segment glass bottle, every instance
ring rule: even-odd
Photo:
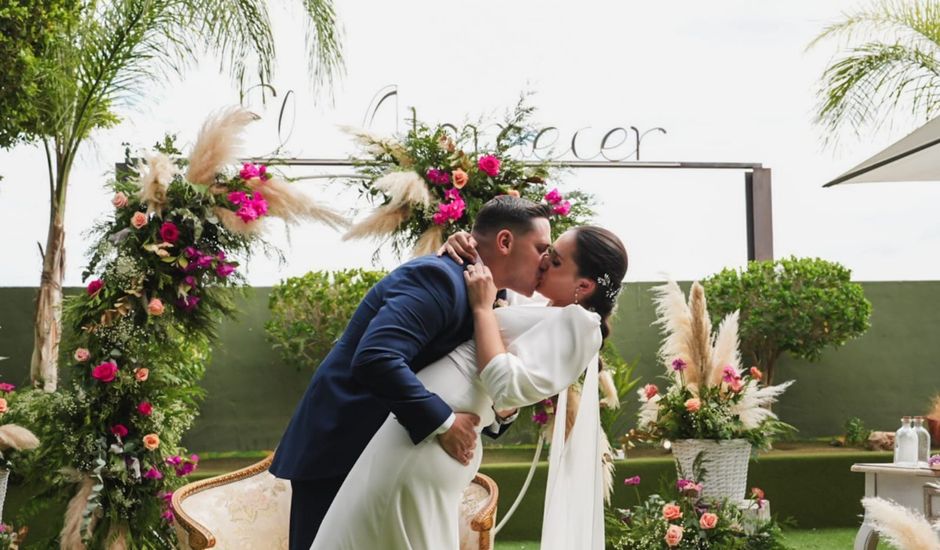
[[[917,437],[911,425],[912,421],[911,417],[906,416],[902,418],[902,425],[895,435],[895,444],[894,463],[898,465],[907,466],[915,466],[917,458]]]
[[[931,444],[930,434],[924,426],[925,420],[923,416],[914,417],[913,426],[914,431],[917,438],[917,465],[920,467],[928,467],[928,462]]]

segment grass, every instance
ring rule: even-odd
[[[792,548],[800,550],[844,550],[852,548],[856,531],[852,529],[815,529],[811,530],[791,530],[786,532],[786,543]],[[495,550],[538,550],[540,543],[533,541],[506,541],[502,542],[496,541]],[[889,548],[886,544],[878,543],[879,550]]]

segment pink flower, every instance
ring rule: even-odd
[[[478,168],[489,176],[494,178],[499,172],[501,163],[500,159],[492,155],[483,155],[478,160]]]
[[[763,375],[761,371],[756,367],[751,366],[753,367],[750,367],[749,372],[752,378],[757,380],[760,381],[763,379]]]
[[[175,243],[178,239],[180,234],[178,228],[174,223],[170,222],[164,222],[161,227],[159,231],[162,240],[169,243]]]
[[[445,190],[445,200],[454,200],[461,199],[460,191],[457,187]]]
[[[100,279],[95,279],[90,282],[87,286],[86,291],[89,296],[94,296],[100,291],[103,286],[103,281]]]
[[[731,381],[729,385],[731,390],[736,393],[741,391],[744,387],[742,382],[740,378],[736,378]]]
[[[137,407],[137,411],[144,416],[148,416],[148,417],[152,415],[153,409],[152,404],[146,401],[142,401]]]
[[[446,171],[437,169],[435,168],[427,169],[426,176],[431,183],[441,185],[448,185],[451,181],[451,176]]]
[[[686,479],[679,479],[677,482],[677,490],[684,495],[697,498],[702,491],[703,487],[702,483],[695,483],[694,481]]]
[[[138,368],[134,370],[134,374],[136,382],[145,382],[149,377],[149,368]]]
[[[153,316],[159,316],[163,314],[165,310],[165,306],[159,298],[152,298],[148,304],[147,309],[148,313]]]
[[[113,362],[109,361],[110,362],[104,362],[93,368],[92,373],[92,377],[104,383],[109,383],[115,380],[118,369],[117,365]]]
[[[177,455],[173,455],[165,459],[166,463],[170,465],[175,467],[179,466],[182,462],[182,457],[181,457]]]
[[[674,503],[665,504],[662,510],[663,516],[667,521],[678,519],[682,517],[682,512],[680,507]]]
[[[184,284],[190,287],[190,289],[195,288],[197,285],[197,280],[192,276],[186,276],[183,280]]]
[[[687,368],[687,364],[684,360],[680,358],[676,358],[671,365],[674,371],[681,372]]]
[[[128,199],[126,195],[122,192],[117,192],[112,199],[112,205],[117,208],[124,208],[128,203]]]
[[[168,523],[173,523],[175,519],[175,516],[172,510],[172,509],[169,508],[161,514],[161,518]]]
[[[222,262],[217,266],[216,271],[217,275],[221,278],[226,278],[230,275],[235,271],[235,267],[231,264]]]
[[[928,465],[932,467],[936,465],[940,465],[940,455],[932,455],[928,460]]]
[[[701,402],[699,398],[691,398],[685,401],[684,405],[687,411],[693,413],[698,411],[701,407]]]
[[[554,206],[553,209],[554,213],[561,216],[566,216],[570,213],[571,207],[571,203],[566,200]]]
[[[239,205],[243,203],[246,199],[246,194],[241,191],[234,191],[227,194],[227,199],[235,205]]]
[[[268,205],[261,192],[257,191],[252,194],[251,205],[259,217],[264,216],[268,211]]]
[[[242,168],[239,174],[242,179],[247,180],[254,178],[261,177],[264,173],[262,170],[266,171],[266,168],[262,165],[256,165],[252,163],[244,163]]]
[[[644,386],[643,392],[647,400],[651,399],[658,394],[658,387],[653,384],[648,384]]]
[[[14,391],[15,389],[15,385],[7,383],[0,383],[0,393],[9,393]]]
[[[75,350],[74,355],[74,359],[79,362],[84,362],[90,360],[90,353],[88,349],[79,347]]]
[[[683,528],[678,525],[670,525],[668,528],[664,539],[668,546],[673,547],[677,546],[681,541],[683,537]]]
[[[199,254],[198,250],[191,246],[184,248],[184,254],[186,257],[191,259],[196,257],[200,255]]]
[[[150,467],[150,469],[145,473],[143,475],[144,478],[154,480],[162,479],[163,477],[162,473],[154,467]]]
[[[729,383],[734,380],[740,377],[737,371],[734,367],[730,365],[726,365],[723,369],[723,374],[722,378],[724,382]]]
[[[560,203],[563,199],[562,195],[557,188],[554,188],[546,194],[544,198],[549,204],[556,205]]]
[[[638,486],[641,482],[641,477],[639,476],[634,476],[625,479],[624,484],[628,486]]]
[[[701,515],[699,522],[701,528],[706,530],[715,528],[717,524],[718,520],[718,516],[714,513],[706,512]]]
[[[148,219],[146,214],[138,211],[134,213],[131,219],[131,224],[134,228],[139,230],[144,227],[148,224]]]
[[[544,425],[548,423],[549,419],[548,414],[544,411],[540,411],[533,414],[532,418],[533,422],[534,422],[540,425]]]
[[[758,487],[752,487],[751,491],[752,497],[758,500],[762,500],[765,499],[765,494],[763,490]]]
[[[117,436],[122,438],[127,436],[129,432],[127,428],[122,424],[114,424],[110,429],[111,433]]]
[[[446,224],[448,219],[447,215],[440,211],[439,211],[432,216],[432,222],[437,225],[442,225]]]
[[[177,305],[184,311],[189,312],[194,311],[197,307],[201,297],[195,296],[185,296],[185,297],[177,301]]]
[[[236,215],[245,223],[251,222],[255,220],[259,217],[257,211],[253,208],[251,204],[242,204],[242,206],[236,211]]]

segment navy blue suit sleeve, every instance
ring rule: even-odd
[[[422,265],[410,270],[388,287],[384,303],[369,324],[359,342],[351,365],[353,376],[386,403],[399,422],[404,426],[415,444],[422,441],[443,424],[452,412],[450,407],[437,395],[427,390],[410,367],[411,362],[425,346],[458,320],[457,301],[463,294],[458,292],[457,283],[442,266]]]

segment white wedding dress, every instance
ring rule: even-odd
[[[478,374],[474,341],[468,341],[418,373],[418,378],[457,412],[471,412],[481,416],[478,432],[494,421],[494,411],[526,406],[559,393],[559,410],[565,411],[566,389],[586,371],[584,395],[575,425],[566,443],[552,446],[542,541],[543,550],[551,548],[589,550],[603,550],[603,505],[600,457],[598,453],[597,355],[601,342],[598,315],[576,305],[561,307],[510,306],[495,310],[507,352],[496,357]],[[463,491],[475,476],[482,458],[482,445],[479,440],[472,462],[465,467],[445,453],[434,436],[415,446],[405,429],[390,414],[354,465],[322,523],[311,550],[458,550],[458,510]],[[564,421],[556,423],[554,441],[564,441]]]

